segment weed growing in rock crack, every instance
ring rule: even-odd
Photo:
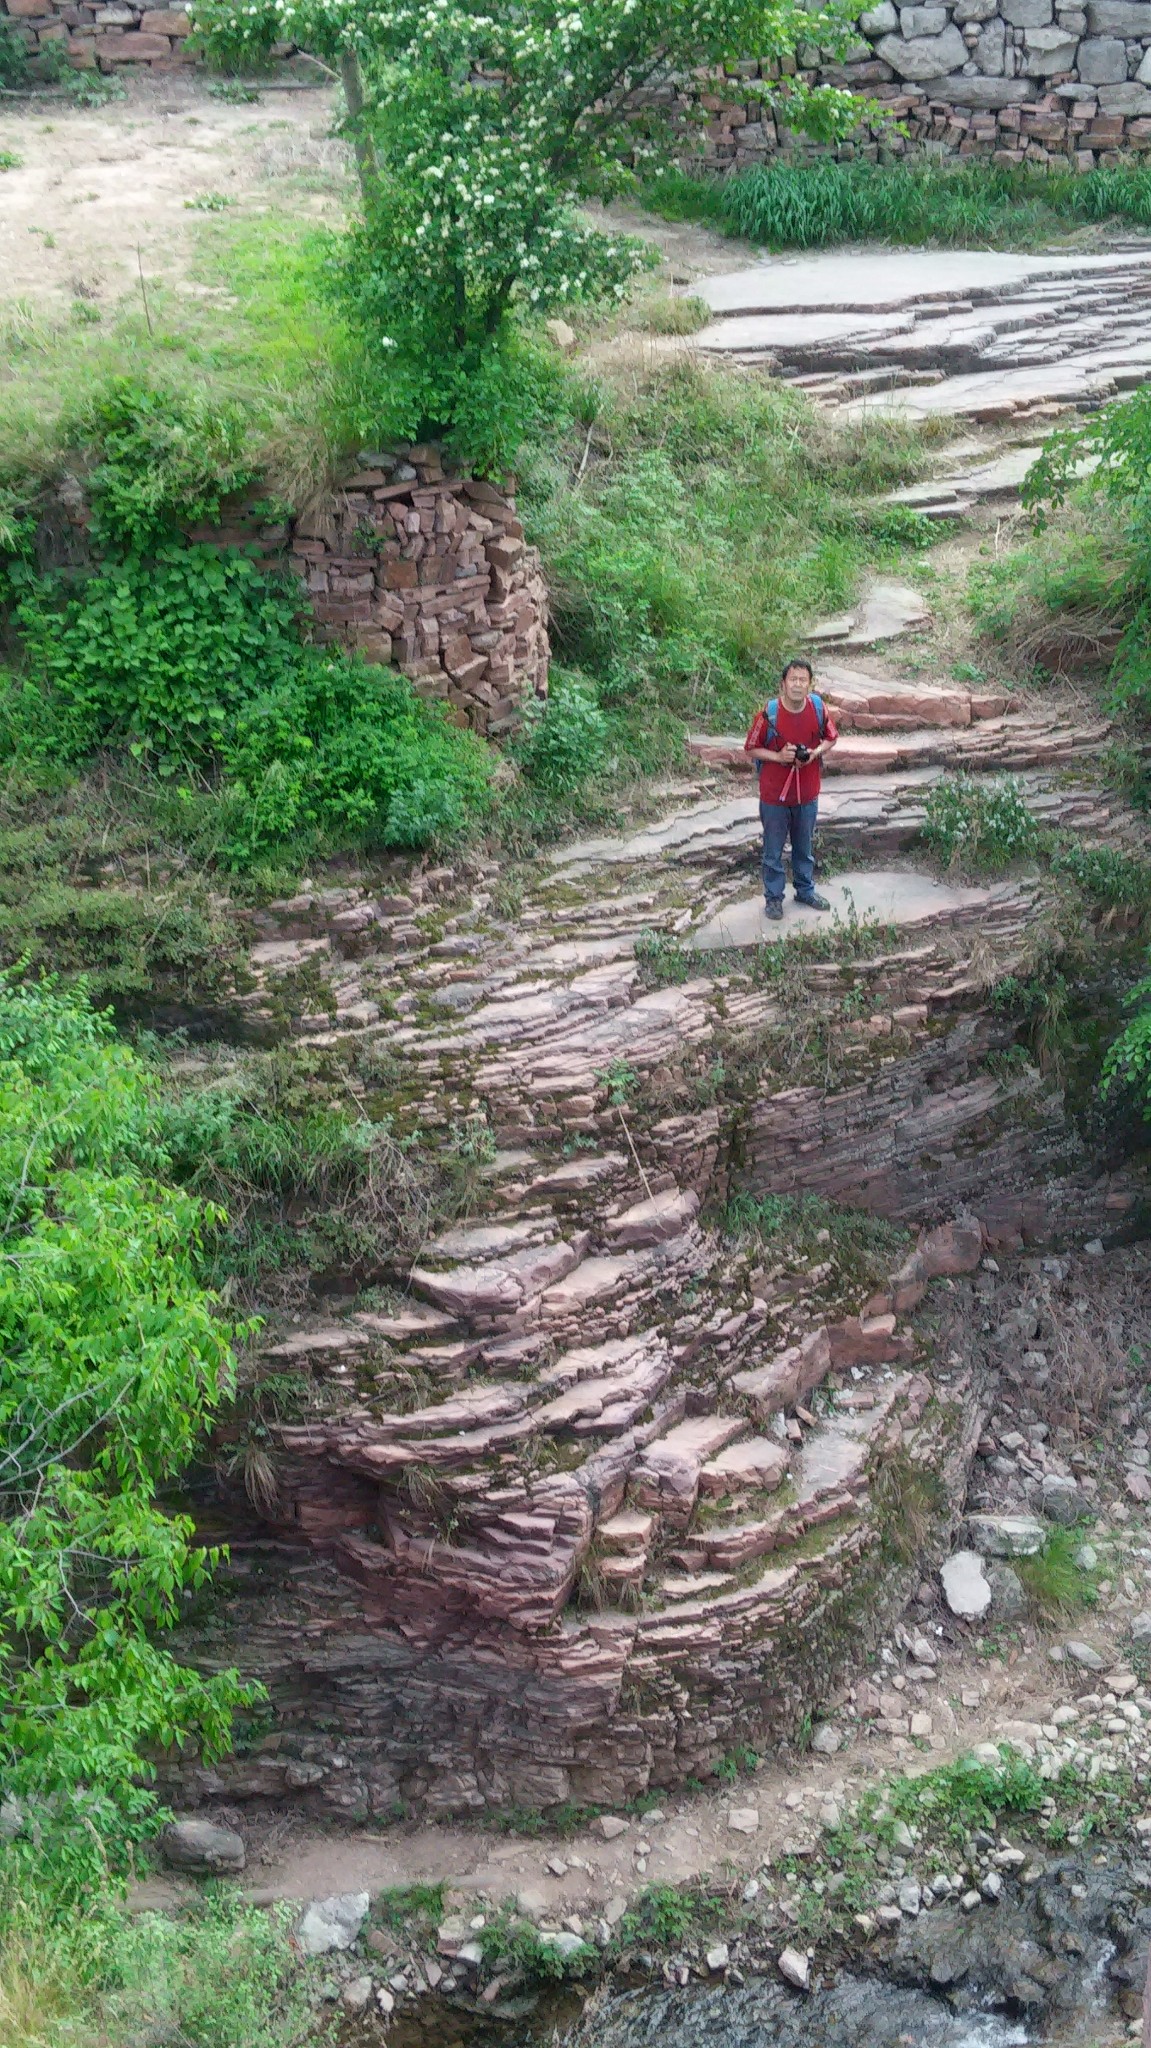
[[[635,959],[645,986],[651,988],[679,985],[687,981],[698,971],[698,959],[669,934],[653,931],[645,931],[639,934],[635,942]]]
[[[756,1242],[805,1259],[833,1259],[842,1277],[874,1287],[905,1254],[910,1235],[904,1228],[870,1212],[837,1207],[819,1196],[759,1195],[738,1191],[730,1196],[719,1218],[722,1232],[737,1242]]]
[[[747,1775],[755,1771],[760,1760],[757,1752],[746,1745],[739,1745],[725,1753],[715,1767],[714,1776],[722,1782],[728,1784],[735,1784],[741,1775]]]
[[[616,1056],[606,1069],[595,1072],[596,1083],[606,1090],[608,1104],[612,1107],[627,1107],[638,1084],[638,1074],[623,1058]]]
[[[925,802],[921,833],[925,842],[947,868],[960,868],[975,873],[1000,873],[1019,859],[1033,857],[1038,850],[1039,830],[1014,777],[986,783],[965,775],[944,778],[932,787]]]
[[[674,1948],[691,1939],[704,1937],[722,1923],[728,1908],[724,1899],[696,1885],[677,1886],[661,1883],[649,1886],[641,1893],[619,1923],[617,1939],[621,1947]]]
[[[371,1916],[374,1922],[402,1933],[425,1936],[443,1920],[445,1884],[440,1882],[415,1884],[387,1888],[376,1895],[372,1902]]]
[[[937,1473],[912,1459],[902,1450],[881,1462],[872,1483],[872,1494],[881,1530],[881,1542],[884,1556],[895,1563],[908,1564],[920,1557],[947,1512],[946,1488]]]
[[[1041,1550],[1031,1556],[1013,1559],[1013,1567],[1027,1595],[1033,1619],[1042,1624],[1052,1625],[1097,1602],[1095,1575],[1076,1562],[1083,1538],[1072,1530],[1056,1526],[1048,1535]]]
[[[513,1910],[506,1906],[476,1934],[486,1965],[503,1975],[512,1974],[536,1981],[557,1982],[582,1975],[599,1960],[596,1949],[586,1941],[569,1951],[566,1937],[558,1941],[515,1915]]]

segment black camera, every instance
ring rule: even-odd
[[[811,750],[804,745],[797,743],[795,746],[795,759],[796,763],[802,765],[808,763],[811,758]]]

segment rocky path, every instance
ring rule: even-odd
[[[823,403],[854,417],[878,409],[916,419],[942,416],[981,422],[1044,421],[1068,406],[1082,407],[1138,386],[1151,376],[1147,308],[1151,287],[1151,250],[1142,241],[1109,254],[1008,255],[980,251],[832,253],[771,262],[700,280],[697,289],[716,317],[696,338],[698,348],[725,361],[773,368]]]

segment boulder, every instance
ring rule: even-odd
[[[779,1971],[784,1980],[797,1989],[807,1991],[810,1986],[810,1961],[806,1954],[788,1945],[779,1954],[777,1965]]]
[[[1025,30],[1026,58],[1026,69],[1029,74],[1043,76],[1070,70],[1075,62],[1077,39],[1060,28],[1052,26]]]
[[[1029,1605],[1026,1593],[1017,1573],[1006,1562],[998,1561],[986,1568],[986,1577],[991,1590],[991,1611],[996,1620],[1022,1620],[1027,1614]]]
[[[948,1609],[959,1618],[980,1619],[991,1605],[992,1591],[984,1572],[983,1559],[976,1551],[962,1550],[953,1554],[941,1567],[940,1577]]]
[[[891,0],[879,0],[879,4],[863,12],[860,18],[860,27],[865,35],[875,37],[897,30],[899,25],[899,12]]]
[[[298,1944],[304,1955],[313,1956],[351,1949],[360,1933],[369,1910],[370,1900],[368,1892],[334,1895],[324,1899],[312,1901],[305,1909],[295,1933]]]
[[[1047,1534],[1042,1523],[1035,1517],[1025,1516],[975,1514],[968,1517],[967,1524],[970,1537],[975,1549],[984,1555],[1008,1558],[1036,1555],[1043,1547]]]
[[[918,81],[932,79],[965,62],[967,57],[966,45],[958,30],[950,25],[942,34],[908,40],[899,35],[891,34],[882,37],[876,46],[877,54],[902,78]]]
[[[1105,1659],[1091,1646],[1081,1641],[1075,1640],[1064,1643],[1065,1656],[1084,1669],[1096,1672],[1101,1671],[1105,1668]]]
[[[1052,24],[1053,18],[1053,0],[1002,0],[998,10],[1007,23],[1017,28],[1032,29]]]
[[[234,1831],[205,1819],[190,1816],[176,1819],[164,1829],[160,1838],[161,1853],[171,1868],[205,1874],[238,1873],[244,1870],[246,1857],[242,1838]]]
[[[1084,1499],[1075,1480],[1067,1476],[1047,1472],[1042,1479],[1042,1506],[1044,1515],[1050,1520],[1063,1526],[1072,1527],[1086,1512]]]

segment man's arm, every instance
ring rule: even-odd
[[[746,738],[744,750],[755,763],[774,762],[786,765],[792,765],[796,756],[794,746],[786,745],[777,736],[773,745],[767,747],[762,744],[769,730],[766,714],[761,711],[754,720]]]

